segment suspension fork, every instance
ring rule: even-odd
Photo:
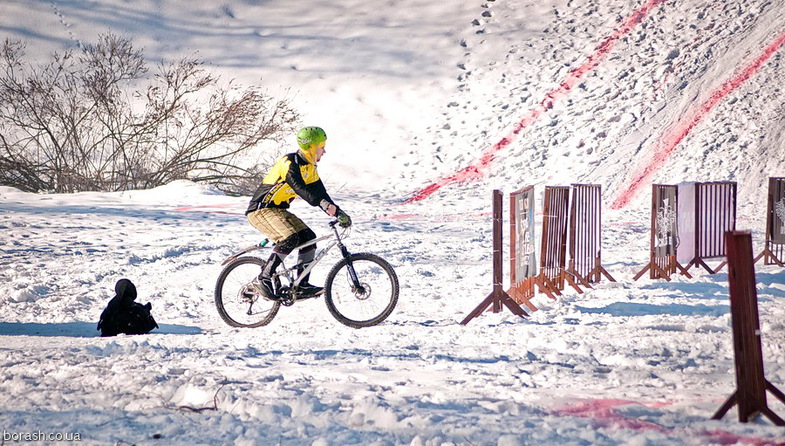
[[[354,291],[357,292],[363,292],[363,288],[360,282],[353,265],[351,258],[351,254],[343,243],[341,239],[337,229],[333,223],[332,228],[336,237],[338,247],[344,260],[346,261],[347,267]]]
[[[347,267],[352,284],[353,291],[363,293],[364,291],[362,284],[360,282],[352,262],[351,255],[345,246],[339,242],[339,247],[345,261],[346,261]]]

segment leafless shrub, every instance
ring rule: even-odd
[[[78,191],[111,191],[151,188],[179,179],[210,183],[229,193],[247,193],[255,187],[258,175],[266,166],[258,164],[264,157],[264,151],[276,150],[282,137],[292,131],[299,116],[286,101],[273,99],[259,87],[242,88],[231,82],[222,86],[219,78],[212,76],[196,58],[185,58],[174,63],[160,65],[151,76],[141,53],[133,48],[130,40],[106,34],[79,52],[72,50],[53,55],[51,61],[40,67],[24,62],[24,44],[6,40],[0,49],[0,183],[27,191],[73,192]]]

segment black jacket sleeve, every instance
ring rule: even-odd
[[[305,161],[295,154],[293,158],[286,176],[286,182],[294,191],[297,195],[313,206],[319,206],[322,200],[326,200],[328,203],[336,205],[328,194],[324,185],[321,179],[307,185],[302,177],[300,167]]]

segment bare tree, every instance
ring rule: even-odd
[[[96,44],[54,55],[49,63],[38,67],[25,63],[23,43],[6,40],[0,49],[0,183],[28,191],[70,192],[91,190],[110,191],[155,187],[180,178],[212,183],[228,193],[248,193],[265,166],[259,166],[265,151],[277,147],[283,135],[293,130],[298,116],[285,100],[276,100],[257,87],[241,87],[230,82],[226,85],[206,71],[199,59],[189,58],[159,66],[151,76],[141,53],[133,48],[129,40],[112,35],[103,35]]]

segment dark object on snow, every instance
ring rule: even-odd
[[[151,306],[150,302],[144,305],[134,302],[137,296],[136,287],[129,279],[121,279],[116,284],[115,288],[116,296],[112,298],[103,312],[98,323],[97,329],[101,331],[101,336],[114,336],[121,333],[128,334],[146,334],[158,326],[151,313]]]

